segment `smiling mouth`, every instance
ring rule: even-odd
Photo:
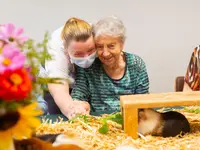
[[[107,62],[112,60],[112,57],[108,58],[103,58],[104,61],[108,61]]]

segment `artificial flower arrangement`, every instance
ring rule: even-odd
[[[0,26],[0,150],[7,150],[12,144],[14,139],[20,140],[24,138],[30,138],[35,129],[40,125],[40,119],[37,117],[43,113],[37,104],[36,94],[42,94],[43,90],[44,90],[41,86],[41,84],[46,84],[50,82],[57,82],[46,78],[37,78],[39,71],[39,66],[44,63],[44,61],[51,58],[47,53],[48,32],[45,34],[44,39],[41,43],[36,43],[31,39],[23,35],[23,28],[16,29],[16,27],[12,24],[6,24]]]

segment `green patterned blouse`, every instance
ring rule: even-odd
[[[121,95],[136,94],[140,94],[149,93],[149,80],[144,61],[138,56],[130,53],[124,52],[126,60],[126,69],[123,77],[118,80],[114,80],[109,77],[104,70],[101,62],[97,57],[93,64],[90,68],[84,69],[79,67],[75,68],[77,69],[76,79],[76,83],[72,91],[71,95],[74,100],[81,100],[88,101],[90,104],[92,112],[109,111],[115,112],[120,110],[120,103],[119,96]]]

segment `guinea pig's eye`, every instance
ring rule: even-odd
[[[26,145],[22,143],[23,144],[20,144],[19,148],[20,146],[20,150],[26,150]]]

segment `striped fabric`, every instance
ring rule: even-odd
[[[185,81],[188,85],[193,91],[199,91],[200,89],[200,45],[199,45],[195,47],[192,54],[187,68],[185,77]]]
[[[118,80],[114,80],[109,77],[104,71],[101,61],[97,58],[91,67],[86,69],[81,68],[77,66],[76,82],[75,86],[71,93],[73,100],[82,100],[90,102],[92,112],[109,111],[120,111],[120,105],[119,96],[121,95],[136,94],[140,94],[149,93],[149,80],[144,61],[140,57],[136,55],[124,52],[126,60],[126,70],[124,76]]]

